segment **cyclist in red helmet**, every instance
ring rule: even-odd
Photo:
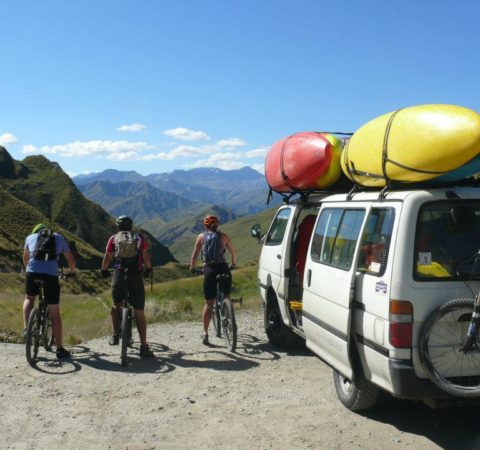
[[[216,293],[216,275],[223,273],[229,274],[229,278],[224,286],[224,292],[225,296],[229,296],[231,288],[232,277],[231,276],[230,268],[225,258],[225,253],[227,249],[231,256],[231,266],[235,267],[237,258],[235,249],[228,235],[218,230],[219,225],[219,221],[217,217],[213,215],[207,215],[203,221],[205,232],[199,234],[196,239],[191,257],[190,270],[194,272],[197,258],[202,253],[204,280],[203,287],[204,291],[205,303],[202,315],[204,331],[202,338],[203,344],[208,345],[208,329],[212,314],[212,308]]]

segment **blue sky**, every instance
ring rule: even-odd
[[[357,0],[330,1],[316,0],[80,0],[18,0],[1,2],[0,53],[0,141],[17,160],[38,152],[57,162],[71,175],[113,168],[147,174],[205,166],[231,169],[249,165],[261,171],[267,149],[277,140],[296,131],[353,131],[374,117],[402,107],[428,103],[452,103],[480,111],[479,2],[460,0]]]

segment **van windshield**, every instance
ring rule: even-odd
[[[414,279],[427,281],[456,279],[480,279],[480,263],[473,258],[466,261],[464,260],[480,249],[480,201],[476,200],[471,201],[448,200],[428,203],[420,209],[417,222],[415,245],[415,268]]]

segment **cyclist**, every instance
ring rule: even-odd
[[[52,331],[56,347],[56,356],[60,359],[70,357],[70,352],[63,347],[63,332],[59,306],[60,296],[60,287],[58,279],[58,257],[61,253],[65,256],[71,275],[75,274],[76,268],[75,259],[62,235],[51,231],[47,225],[40,223],[34,227],[31,234],[26,238],[23,255],[23,263],[26,268],[26,293],[23,305],[23,314],[24,324],[26,328],[30,314],[35,302],[35,298],[39,293],[39,287],[35,282],[38,278],[44,282],[44,294],[47,302],[52,324]]]
[[[132,232],[133,222],[129,216],[121,215],[116,220],[118,232],[110,237],[107,244],[102,264],[102,275],[106,278],[110,276],[108,268],[114,258],[114,268],[112,280],[112,296],[113,302],[111,313],[113,333],[109,341],[110,345],[119,345],[119,324],[124,296],[128,291],[129,301],[133,308],[141,344],[140,357],[152,357],[153,353],[148,346],[146,339],[146,321],[144,312],[145,298],[145,290],[142,278],[142,268],[145,278],[151,273],[152,268],[151,259],[148,253],[148,243],[143,236]]]
[[[219,225],[219,221],[217,217],[213,215],[207,215],[203,221],[205,232],[199,234],[196,239],[191,257],[190,270],[194,272],[198,254],[202,253],[204,279],[203,285],[205,301],[202,316],[204,331],[202,337],[203,344],[209,345],[208,333],[208,329],[212,314],[212,309],[216,294],[216,275],[224,273],[230,275],[224,284],[224,293],[227,298],[230,295],[232,280],[230,269],[225,258],[225,248],[230,252],[232,267],[236,266],[237,258],[235,249],[228,235],[218,230]]]

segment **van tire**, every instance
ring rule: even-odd
[[[299,344],[299,342],[304,341],[284,324],[277,300],[275,296],[271,296],[265,307],[264,316],[264,326],[269,342],[274,346],[280,348],[288,348]]]
[[[378,388],[365,378],[363,374],[359,374],[354,382],[344,377],[337,371],[333,369],[333,376],[334,384],[338,399],[345,407],[351,411],[357,411],[366,410],[372,408],[376,402],[378,395]]]

